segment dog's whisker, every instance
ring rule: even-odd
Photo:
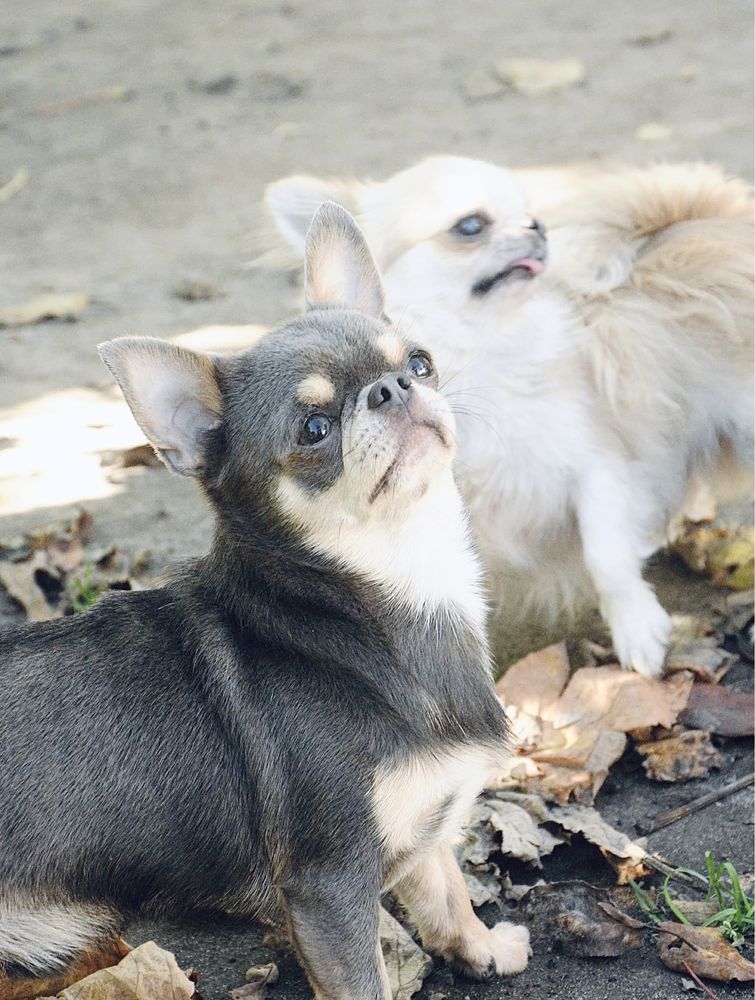
[[[504,448],[507,447],[506,443],[496,427],[493,423],[480,413],[467,407],[458,406],[450,406],[453,413],[478,419],[490,429]]]

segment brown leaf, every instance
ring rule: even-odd
[[[589,725],[597,725],[604,730],[623,732],[649,725],[672,726],[686,704],[692,685],[692,678],[682,674],[669,677],[662,681],[651,680],[636,673],[615,668],[601,667],[597,668],[582,668],[575,673],[551,714],[551,720],[555,729],[577,726],[584,728]]]
[[[231,1000],[264,1000],[267,996],[267,987],[276,983],[280,977],[277,963],[271,962],[263,965],[250,967],[245,974],[246,984],[230,991]]]
[[[544,826],[540,825],[541,819],[526,808],[527,802],[502,801],[497,798],[485,799],[482,806],[488,810],[487,820],[492,830],[500,832],[502,840],[500,849],[505,856],[511,856],[541,867],[540,857],[551,853],[564,840],[550,833]],[[541,818],[545,818],[546,813],[541,813]]]
[[[154,450],[150,444],[144,443],[124,450],[119,453],[117,465],[122,468],[130,468],[139,466],[154,467],[162,467],[162,462],[157,456]]]
[[[45,592],[39,584],[45,573],[49,577],[49,562],[46,552],[40,551],[34,553],[31,559],[18,562],[0,561],[0,584],[12,598],[22,605],[29,621],[41,621],[63,616],[63,608],[54,606],[48,602]]]
[[[568,681],[569,665],[564,643],[536,652],[513,665],[498,682],[497,691],[509,713],[517,749],[508,766],[501,774],[496,786],[538,793],[549,800],[564,804],[573,801],[586,805],[591,804],[612,767],[626,749],[626,732],[641,730],[649,736],[657,726],[671,728],[686,703],[692,684],[692,675],[682,672],[659,682],[613,666],[580,668]]]
[[[27,533],[21,542],[15,539],[11,548],[4,546],[0,548],[12,553],[12,560],[0,560],[0,584],[25,610],[29,621],[49,620],[63,615],[65,608],[61,597],[64,591],[66,574],[79,567],[83,558],[84,544],[91,532],[92,516],[83,510],[73,521],[54,524],[34,533]]]
[[[566,806],[553,806],[549,808],[550,819],[572,833],[579,833],[591,843],[618,858],[630,859],[635,862],[639,862],[646,857],[646,851],[641,845],[631,840],[623,833],[610,826],[595,808],[573,804]]]
[[[252,983],[268,985],[273,985],[279,980],[279,972],[277,964],[274,961],[263,965],[253,966],[246,970],[245,977],[247,983]]]
[[[721,736],[752,736],[754,729],[753,722],[755,715],[755,701],[750,694],[735,691],[727,687],[704,684],[695,684],[690,693],[687,705],[680,716],[680,720],[685,726],[704,729]]]
[[[707,776],[712,769],[720,769],[723,763],[723,757],[711,743],[709,733],[702,730],[687,730],[658,741],[642,743],[635,747],[643,758],[643,766],[648,777],[652,780],[670,782],[682,782]]]
[[[561,642],[530,654],[510,667],[496,684],[496,691],[507,708],[514,706],[532,716],[543,716],[544,710],[557,701],[569,677],[569,663],[565,643]]]
[[[589,806],[593,801],[597,790],[594,776],[588,770],[549,764],[543,766],[540,775],[522,782],[519,787],[526,791],[539,794],[549,801],[564,805],[572,801]]]
[[[630,880],[636,881],[651,873],[652,869],[645,863],[643,859],[618,857],[608,850],[601,848],[601,852],[608,863],[613,869],[615,873],[617,885],[622,886],[627,885]]]
[[[670,673],[687,670],[693,672],[697,678],[710,683],[718,683],[730,668],[734,660],[734,656],[718,646],[718,638],[707,636],[676,643],[669,652],[666,663],[666,672]]]
[[[685,972],[685,964],[699,976],[720,981],[735,980],[741,982],[755,981],[755,965],[747,960],[725,940],[721,932],[711,927],[692,927],[679,923],[665,922],[659,925],[660,936],[658,948],[660,958],[672,971]]]
[[[579,880],[532,887],[523,900],[521,906],[527,917],[535,945],[555,946],[567,954],[594,957],[618,956],[641,946],[643,938],[639,930],[605,910],[601,903],[610,903],[610,896],[607,890],[599,889]]]
[[[147,942],[129,953],[115,966],[98,971],[58,994],[60,1000],[158,1000],[187,1000],[195,995],[195,986],[178,966],[172,954],[159,948],[154,942]]]
[[[33,324],[52,319],[75,320],[88,304],[89,296],[85,293],[62,293],[41,295],[21,305],[0,310],[0,327],[13,327]]]

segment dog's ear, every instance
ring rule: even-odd
[[[102,359],[118,383],[137,422],[161,458],[170,469],[182,475],[195,476],[202,472],[205,434],[220,425],[222,414],[222,396],[218,385],[216,363],[212,358],[159,340],[127,337],[105,342],[98,349]]]
[[[298,253],[300,257],[304,254],[306,235],[318,208],[326,201],[334,201],[352,211],[357,211],[357,182],[317,178],[312,176],[298,175],[282,179],[267,186],[264,201],[280,234]]]
[[[308,308],[337,307],[358,310],[379,319],[384,317],[384,294],[381,279],[363,234],[354,220],[344,208],[332,202],[327,202],[318,209],[308,232],[305,243],[305,295]]]

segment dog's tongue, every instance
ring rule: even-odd
[[[525,257],[514,261],[510,265],[510,269],[521,268],[530,272],[533,276],[541,273],[544,269],[544,265],[542,261],[532,258]]]

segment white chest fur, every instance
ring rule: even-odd
[[[500,765],[500,756],[489,748],[477,746],[458,746],[453,748],[419,754],[406,761],[378,770],[373,784],[373,810],[384,850],[388,858],[413,857],[429,850],[437,844],[451,841],[458,836],[464,823],[470,815],[475,800]]]
[[[468,625],[483,632],[487,609],[481,586],[481,567],[470,540],[467,517],[458,491],[449,472],[438,478],[421,498],[414,502],[398,516],[389,508],[381,517],[374,511],[369,518],[332,516],[340,508],[327,493],[311,500],[291,478],[281,478],[278,496],[286,511],[297,518],[311,546],[349,569],[377,583],[393,600],[419,614],[444,608],[451,613],[462,613]]]

